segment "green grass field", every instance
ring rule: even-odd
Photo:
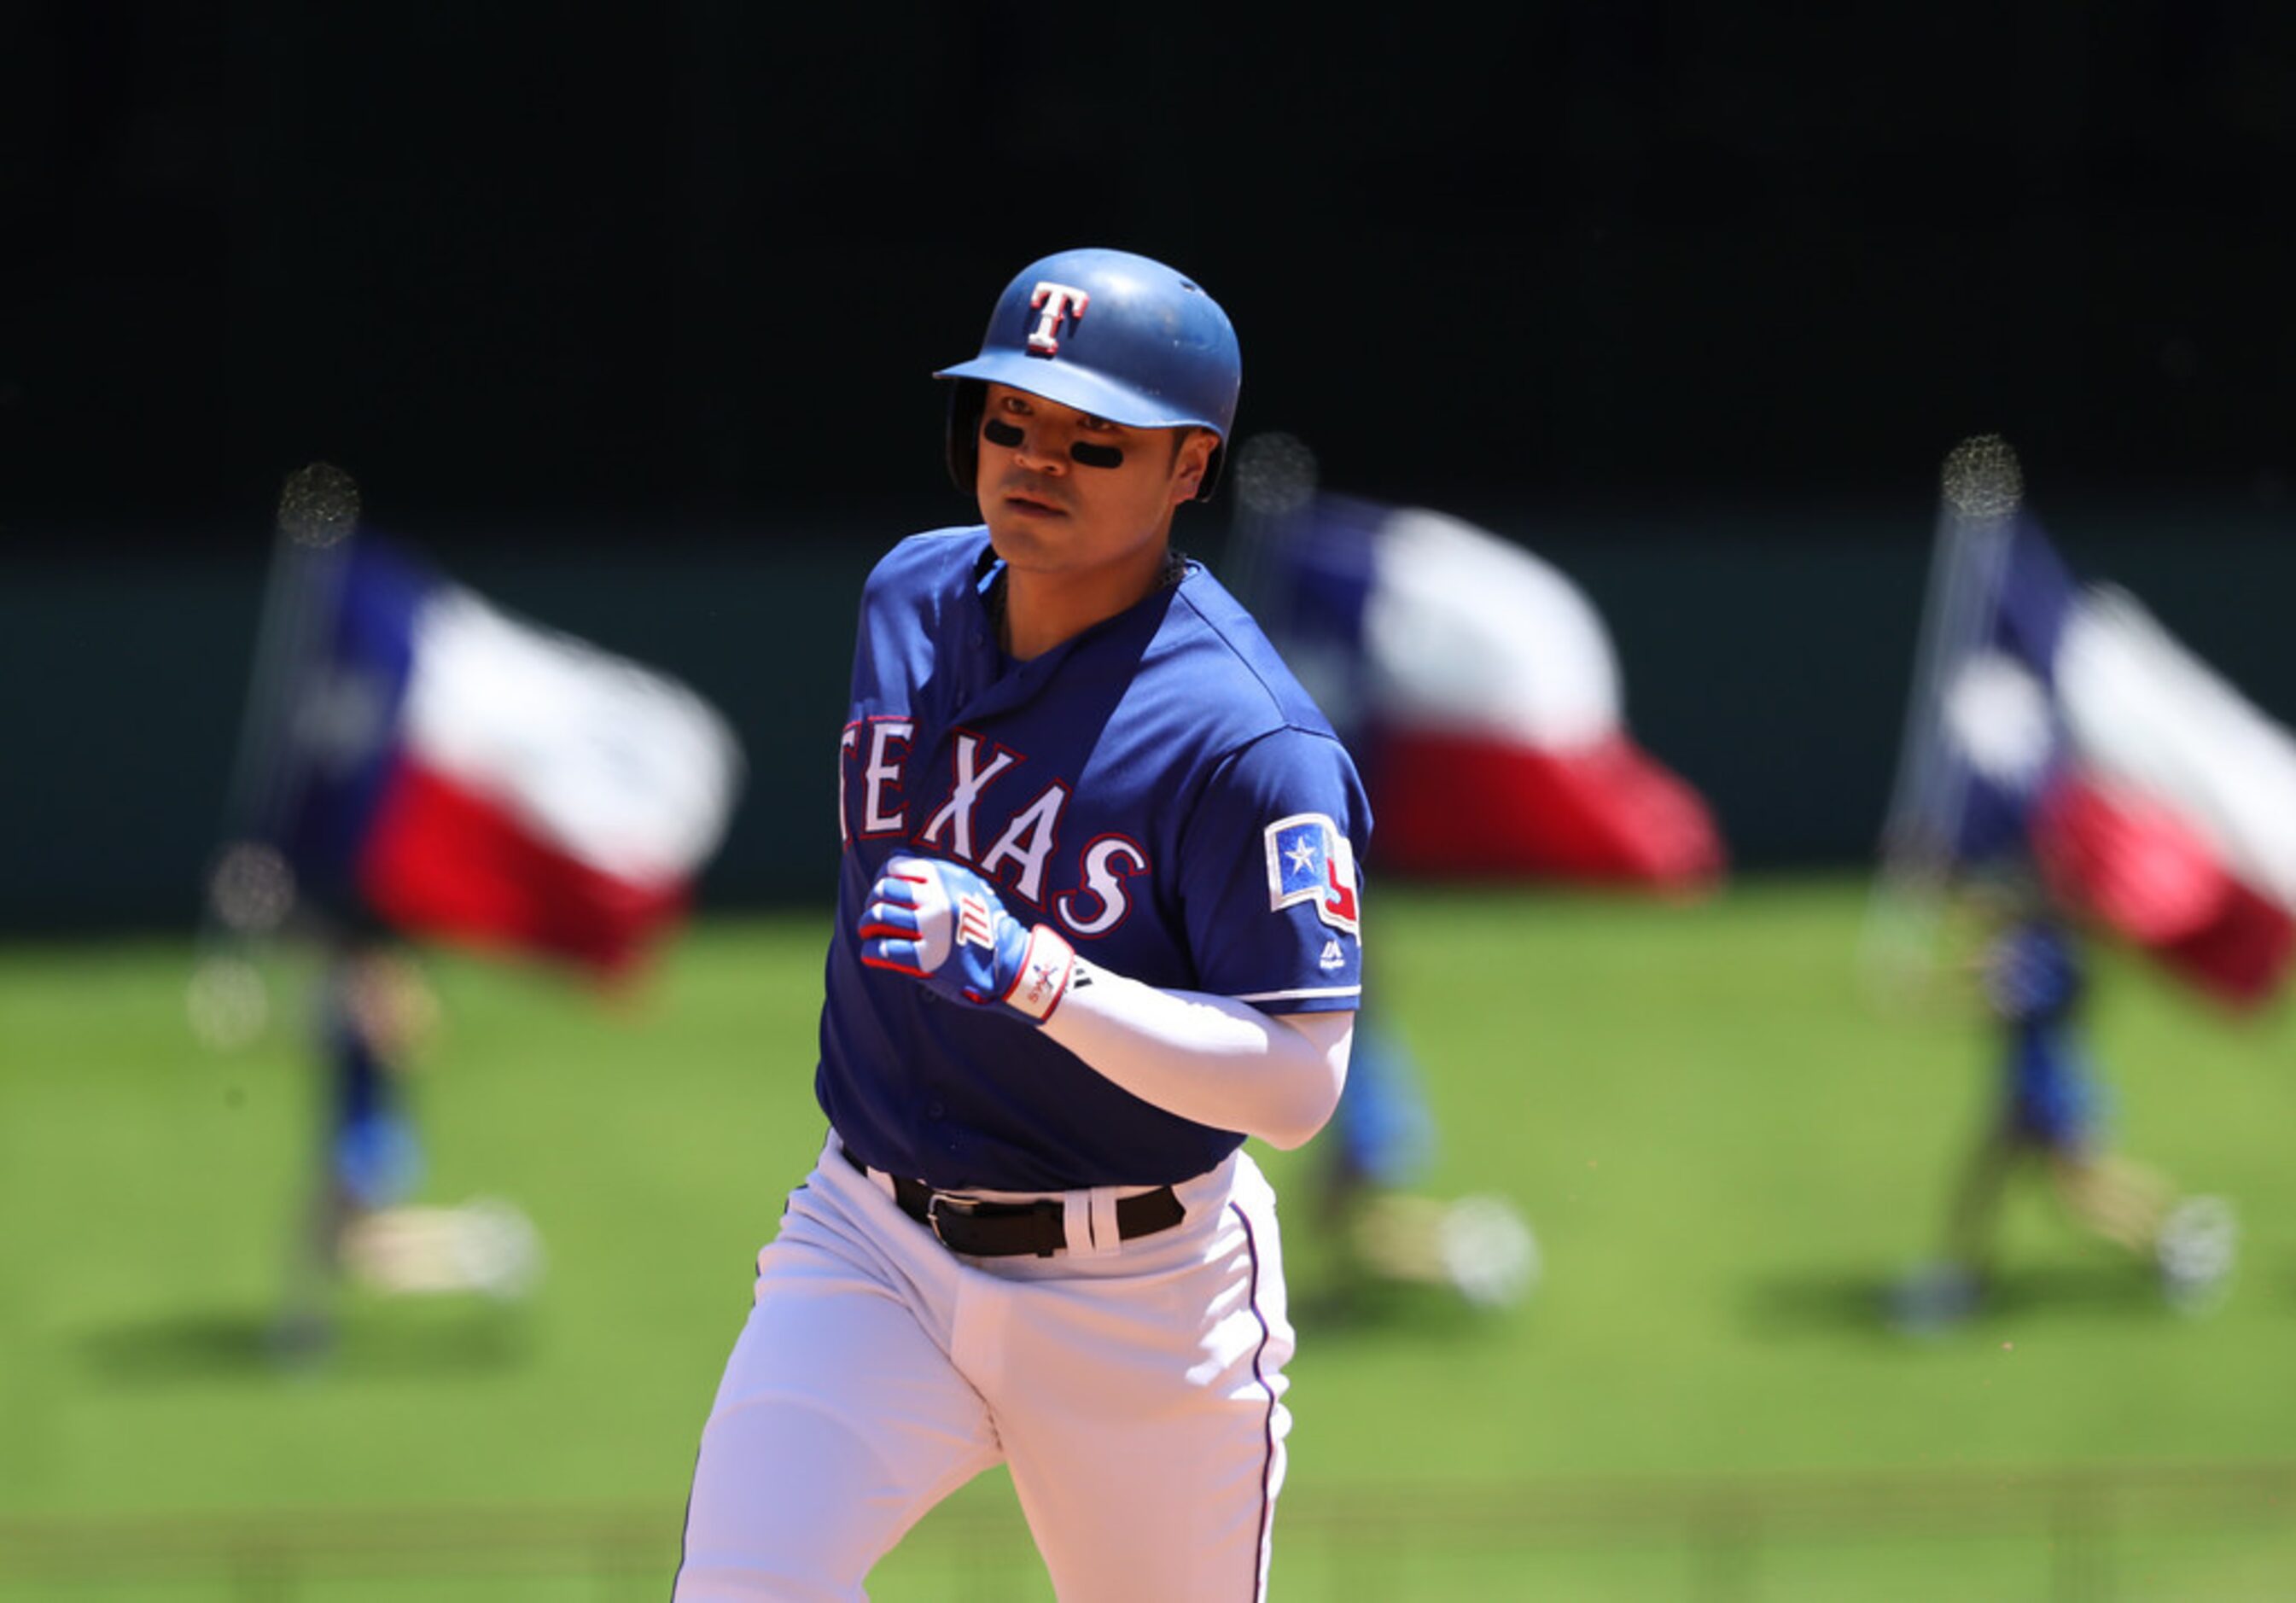
[[[1334,1266],[1299,1206],[1286,1238],[1300,1326],[1290,1484],[1279,1524],[1277,1598],[2273,1597],[2296,1574],[2296,1485],[2250,1494],[2296,1458],[2296,1076],[2286,1016],[2233,1022],[2126,959],[2105,962],[2093,1024],[2124,1147],[2240,1207],[2243,1261],[2230,1298],[2206,1319],[2171,1314],[2144,1272],[2070,1230],[2034,1192],[2010,1211],[1998,1303],[1971,1326],[1926,1341],[1893,1333],[1878,1315],[1882,1286],[1931,1245],[1948,1176],[1991,1088],[1976,1023],[1885,1017],[1857,983],[1862,882],[1755,880],[1697,907],[1569,894],[1391,891],[1372,909],[1373,981],[1424,1065],[1441,1132],[1430,1191],[1506,1193],[1537,1230],[1546,1273],[1529,1301],[1494,1314],[1399,1292],[1342,1317],[1321,1310]],[[526,1209],[549,1245],[548,1277],[525,1303],[360,1299],[323,1360],[283,1366],[266,1341],[312,1157],[313,1076],[290,1028],[233,1056],[205,1051],[185,1025],[186,943],[0,949],[0,1596],[386,1598],[662,1596],[689,1465],[722,1358],[747,1307],[749,1261],[822,1139],[809,1086],[822,917],[792,916],[696,927],[635,1001],[608,1007],[546,974],[459,958],[433,964],[448,1021],[418,1089],[435,1201],[499,1194]],[[155,1556],[151,1577],[53,1558],[60,1533],[114,1548],[175,1529],[356,1532],[455,1510],[498,1533],[530,1516],[578,1550],[561,1565],[472,1580],[436,1531],[404,1539],[438,1574],[364,1580]],[[1002,1478],[988,1476],[934,1517],[879,1574],[883,1599],[1042,1595]],[[2087,1476],[2207,1477],[2233,1478],[2107,1507],[2044,1497]],[[636,1520],[635,1561],[581,1557],[584,1521],[602,1553],[617,1519]],[[1304,1203],[1309,1155],[1259,1152],[1281,1189]],[[2068,1547],[2067,1509],[2094,1513],[2103,1533]]]

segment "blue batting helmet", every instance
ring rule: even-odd
[[[985,382],[999,382],[1126,426],[1156,428],[1198,426],[1211,430],[1220,440],[1197,496],[1210,497],[1231,431],[1240,382],[1240,352],[1233,327],[1221,308],[1197,284],[1161,262],[1116,249],[1077,249],[1048,256],[1029,266],[1012,280],[996,305],[977,357],[934,375],[958,381],[951,403],[947,451],[951,476],[966,494],[973,491]]]

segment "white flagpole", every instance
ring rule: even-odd
[[[360,505],[356,483],[338,468],[318,462],[290,474],[281,493],[258,620],[257,643],[222,821],[221,842],[203,884],[188,1001],[194,1032],[208,1044],[223,1049],[243,1045],[262,1032],[269,1013],[264,982],[248,954],[254,941],[275,933],[292,913],[297,888],[277,843],[302,777],[295,755],[293,721],[308,666],[323,655]]]
[[[1282,585],[1272,580],[1290,542],[1300,537],[1300,526],[1318,490],[1319,464],[1310,447],[1290,434],[1272,433],[1249,438],[1234,454],[1234,514],[1220,576],[1225,585],[1247,606],[1272,637],[1282,638],[1289,630]]]
[[[1998,436],[1980,435],[1964,440],[1948,455],[1941,476],[1941,498],[1897,771],[1860,941],[1859,973],[1874,1001],[1899,1010],[1918,999],[1932,978],[1953,832],[1964,797],[1966,771],[1944,749],[1943,712],[1951,677],[1974,649],[1997,603],[2022,486],[2014,452]]]

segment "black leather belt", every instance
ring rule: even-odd
[[[1064,1204],[1054,1198],[1025,1203],[980,1201],[935,1190],[920,1181],[892,1175],[895,1200],[904,1212],[930,1229],[951,1251],[972,1256],[1051,1255],[1067,1245]],[[1119,1237],[1129,1241],[1168,1229],[1183,1221],[1186,1211],[1169,1185],[1116,1200],[1115,1212]],[[869,1167],[849,1151],[840,1148],[850,1165],[866,1175]]]

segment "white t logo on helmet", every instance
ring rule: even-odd
[[[1088,306],[1090,297],[1086,290],[1043,280],[1034,286],[1030,307],[1041,310],[1041,317],[1025,341],[1029,352],[1049,357],[1058,354],[1058,333],[1063,319],[1080,320]]]

